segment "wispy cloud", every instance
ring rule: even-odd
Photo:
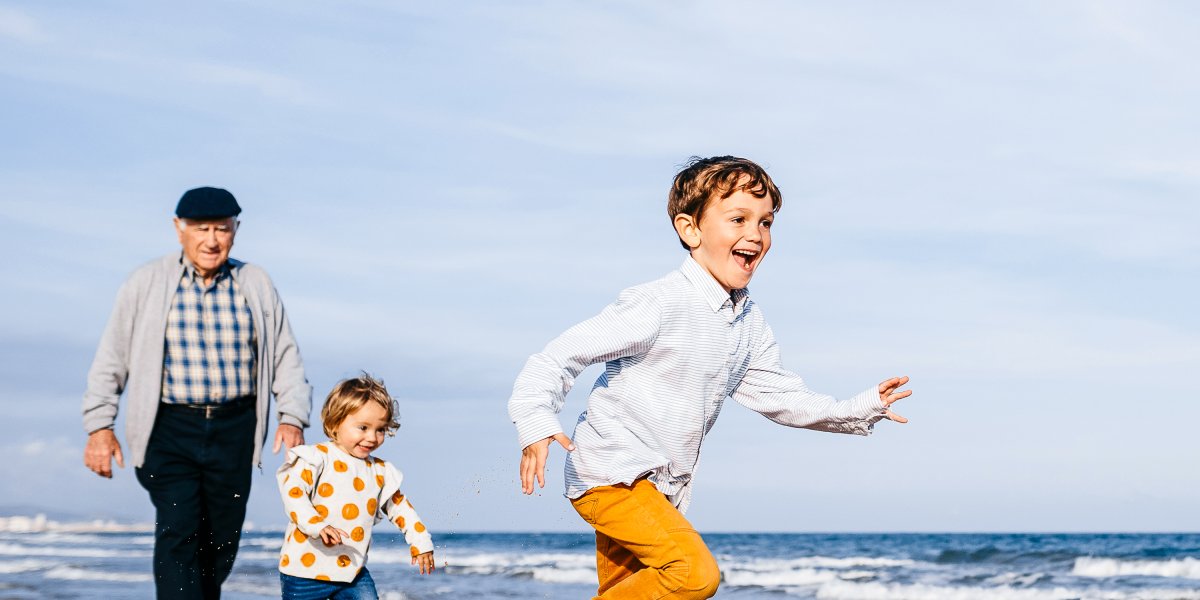
[[[0,6],[0,37],[6,37],[22,43],[33,44],[40,44],[50,40],[50,36],[33,17],[26,13],[10,6]]]

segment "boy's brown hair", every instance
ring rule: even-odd
[[[385,409],[388,423],[388,436],[393,435],[399,426],[398,417],[398,404],[389,394],[382,380],[375,378],[364,372],[359,377],[342,380],[335,385],[328,395],[321,412],[322,423],[325,434],[331,439],[335,439],[337,429],[345,419],[368,403],[373,402]]]
[[[782,197],[780,191],[763,168],[749,159],[731,156],[721,156],[706,158],[692,156],[675,177],[668,198],[668,213],[673,225],[678,214],[690,215],[698,224],[710,199],[724,199],[738,191],[744,191],[758,198],[770,197],[772,201],[772,211],[776,212],[782,207]],[[680,242],[687,251],[692,249],[681,238]]]

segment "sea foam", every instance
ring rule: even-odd
[[[121,582],[148,582],[153,581],[153,576],[148,573],[140,573],[109,571],[102,571],[64,566],[59,566],[51,569],[45,573],[45,577],[49,579],[72,580],[87,580]]]
[[[59,563],[49,561],[32,559],[20,560],[10,562],[6,562],[0,561],[0,574],[8,574],[23,573],[46,570],[58,565]]]
[[[1173,578],[1200,579],[1200,560],[1188,557],[1169,560],[1123,560],[1107,558],[1080,557],[1075,560],[1072,574],[1083,577],[1104,578],[1126,576],[1156,576]]]
[[[1143,589],[1123,591],[1111,590],[1075,589],[1060,587],[1041,589],[1018,589],[1003,587],[947,586],[916,584],[908,585],[896,584],[835,582],[823,585],[816,594],[817,600],[1066,600],[1200,600],[1200,590],[1160,589]]]
[[[0,555],[7,556],[50,556],[95,558],[118,557],[126,558],[133,557],[148,557],[153,554],[148,551],[127,549],[117,550],[108,550],[93,548],[55,547],[44,547],[18,544],[0,543]]]

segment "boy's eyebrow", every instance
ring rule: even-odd
[[[749,208],[733,206],[732,207],[728,207],[721,210],[722,214],[727,215],[740,213],[745,214],[754,214],[755,211]],[[771,211],[767,213],[767,218],[774,218],[775,212]]]

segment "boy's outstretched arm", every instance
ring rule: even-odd
[[[893,377],[840,402],[832,396],[811,390],[799,375],[784,368],[781,363],[778,346],[768,326],[760,345],[752,354],[748,368],[732,395],[736,401],[779,424],[828,432],[862,435],[869,435],[875,422],[886,419],[905,424],[907,419],[891,411],[890,405],[910,395],[911,391],[898,389],[909,382],[908,377]]]
[[[898,400],[911,396],[912,390],[898,390],[909,382],[908,376],[892,377],[879,384],[878,390],[881,400],[886,408],[885,417],[897,423],[907,423],[908,419],[891,411],[889,407]]]
[[[545,465],[551,443],[557,441],[567,452],[574,451],[574,446],[570,439],[563,433],[560,432],[554,435],[532,443],[523,449],[519,470],[521,479],[523,493],[530,496],[534,491],[533,485],[535,478],[539,488],[544,488],[545,482],[544,475]]]
[[[574,326],[550,342],[543,351],[531,356],[517,377],[508,405],[509,417],[516,427],[522,455],[519,472],[523,494],[533,494],[535,481],[543,488],[545,465],[551,443],[556,441],[569,452],[575,448],[572,442],[564,433],[557,416],[565,404],[567,394],[573,387],[575,380],[587,366],[641,353],[649,349],[658,333],[661,315],[658,298],[642,290],[631,288],[622,292],[615,303],[608,306],[598,315]]]

